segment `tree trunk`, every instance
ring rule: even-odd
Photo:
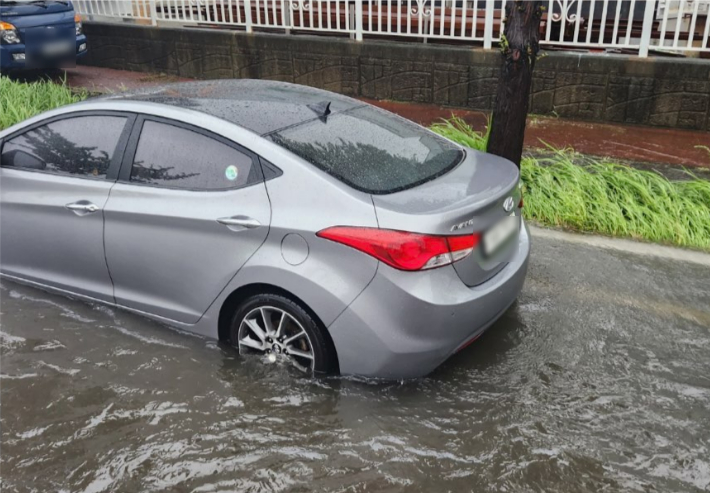
[[[493,113],[490,134],[487,151],[511,160],[519,167],[522,155],[525,128],[528,111],[533,72],[539,49],[539,31],[543,8],[543,1],[516,1],[507,2],[506,13],[505,31],[501,41],[501,50],[503,58],[495,106]]]

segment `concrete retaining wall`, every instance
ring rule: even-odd
[[[295,36],[200,29],[170,29],[124,24],[85,23],[85,31],[89,39],[90,52],[81,62],[90,65],[137,71],[160,72],[194,78],[257,78],[281,80],[314,86],[353,96],[434,104],[483,110],[493,109],[500,59],[499,52],[453,46],[368,40],[359,43],[346,39],[322,36]],[[651,58],[647,59],[615,55],[574,54],[554,52],[537,63],[530,112],[585,120],[631,123],[702,130],[710,130],[710,61],[690,59]]]

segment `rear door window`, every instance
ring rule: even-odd
[[[455,144],[405,119],[371,106],[363,106],[355,109],[339,113],[274,132],[268,136],[274,142],[356,189],[375,194],[390,193],[410,188],[440,176],[460,163],[464,155],[463,150]]]
[[[130,181],[134,183],[173,188],[196,190],[220,190],[245,186],[260,179],[252,157],[231,146],[200,133],[178,126],[148,120],[144,123],[130,173]]]
[[[7,141],[2,149],[2,166],[7,167],[87,178],[105,179],[109,167],[115,155],[121,135],[127,121],[127,117],[113,116],[85,116],[62,119],[35,128]]]

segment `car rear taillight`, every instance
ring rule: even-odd
[[[370,255],[395,268],[408,271],[414,271],[434,268],[450,264],[466,257],[474,250],[480,239],[480,235],[476,234],[449,236],[439,236],[373,228],[337,226],[317,232],[317,236],[349,246]]]

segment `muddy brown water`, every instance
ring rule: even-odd
[[[182,492],[363,491],[479,492],[710,491],[710,269],[702,267],[536,240],[528,281],[518,303],[483,337],[430,376],[416,381],[386,383],[348,378],[304,378],[289,369],[235,356],[233,351],[212,341],[174,331],[127,313],[58,296],[7,281],[1,283],[2,332],[0,414],[2,433],[0,472],[3,492]]]

